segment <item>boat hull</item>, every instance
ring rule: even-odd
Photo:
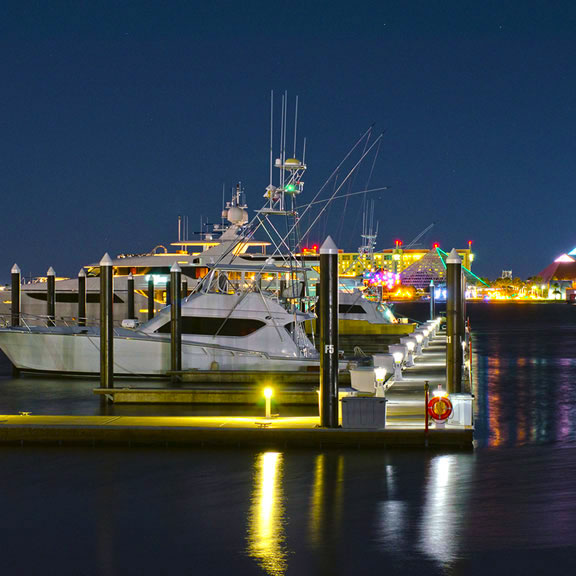
[[[96,375],[100,373],[100,337],[96,334],[60,334],[11,330],[0,331],[0,347],[16,368],[22,371]],[[270,356],[261,352],[231,349],[189,343],[182,341],[182,370],[252,370],[293,371],[314,369],[319,366],[319,359],[279,357]],[[169,340],[116,337],[114,341],[114,374],[122,376],[165,376],[171,369],[171,356]]]

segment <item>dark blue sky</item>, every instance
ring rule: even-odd
[[[0,8],[0,169],[2,196],[2,238],[0,281],[7,281],[14,261],[26,275],[43,274],[52,265],[58,274],[75,275],[82,264],[99,260],[104,253],[143,252],[176,239],[178,214],[190,216],[190,230],[197,230],[200,216],[218,217],[222,191],[241,179],[251,208],[259,207],[268,181],[269,91],[299,96],[299,136],[307,136],[306,198],[311,198],[361,133],[374,123],[376,132],[386,131],[370,185],[392,187],[374,196],[379,229],[378,248],[389,247],[397,237],[408,242],[434,221],[435,227],[422,241],[428,246],[437,240],[445,250],[474,241],[477,274],[495,277],[505,268],[524,278],[537,273],[560,254],[576,247],[574,220],[576,173],[576,10],[573,2],[407,1],[391,2],[97,2],[3,2]],[[349,201],[343,222],[341,200],[315,234],[333,233],[339,246],[352,251],[360,244],[360,201]]]

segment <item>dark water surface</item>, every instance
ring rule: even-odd
[[[468,305],[474,336],[474,376],[478,446],[474,453],[437,453],[421,451],[268,451],[195,449],[1,448],[0,501],[1,569],[4,574],[202,574],[337,575],[381,573],[407,575],[563,574],[576,572],[576,307],[565,305]],[[33,379],[11,380],[7,365],[0,362],[0,412],[98,414],[98,403],[91,392],[97,381]],[[164,407],[122,408],[123,413],[167,414],[190,409]],[[397,308],[411,317],[424,319],[427,311],[424,305],[404,305]]]

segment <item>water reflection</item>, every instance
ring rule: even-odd
[[[266,452],[258,455],[255,464],[254,485],[249,516],[248,537],[248,554],[256,559],[266,574],[277,576],[285,574],[287,567],[287,552],[284,533],[285,513],[284,508],[282,478],[283,454],[275,452]]]
[[[329,546],[338,540],[342,518],[342,507],[344,476],[344,456],[330,453],[317,454],[315,461],[314,482],[311,496],[309,522],[310,544],[316,549]]]
[[[425,501],[422,513],[419,546],[426,555],[440,564],[446,566],[455,561],[458,557],[463,544],[462,537],[466,523],[466,511],[469,498],[469,489],[474,470],[474,462],[473,455],[458,454],[436,456],[430,461],[425,493]]]

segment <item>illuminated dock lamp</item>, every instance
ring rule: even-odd
[[[414,333],[414,338],[416,341],[416,345],[415,354],[417,355],[421,355],[422,353],[422,344],[424,340],[424,337],[422,333],[418,332]]]
[[[429,328],[425,326],[426,327],[422,327],[419,331],[422,333],[423,337],[422,347],[425,348],[429,345],[429,340],[430,332]]]
[[[264,389],[265,405],[265,417],[269,419],[270,417],[271,419],[271,399],[273,395],[273,390],[271,387],[267,387]]]
[[[400,343],[406,346],[407,351],[405,359],[405,367],[414,367],[414,358],[417,342],[414,335],[409,337],[404,337],[400,339]]]
[[[379,366],[374,368],[374,380],[375,380],[374,384],[376,391],[376,397],[385,397],[385,392],[386,390],[384,384],[386,377],[387,369]]]
[[[402,365],[405,357],[407,353],[407,349],[406,345],[402,344],[395,344],[388,347],[389,352],[392,354],[394,362],[394,370],[393,377],[395,381],[399,381],[403,380],[402,373]]]

